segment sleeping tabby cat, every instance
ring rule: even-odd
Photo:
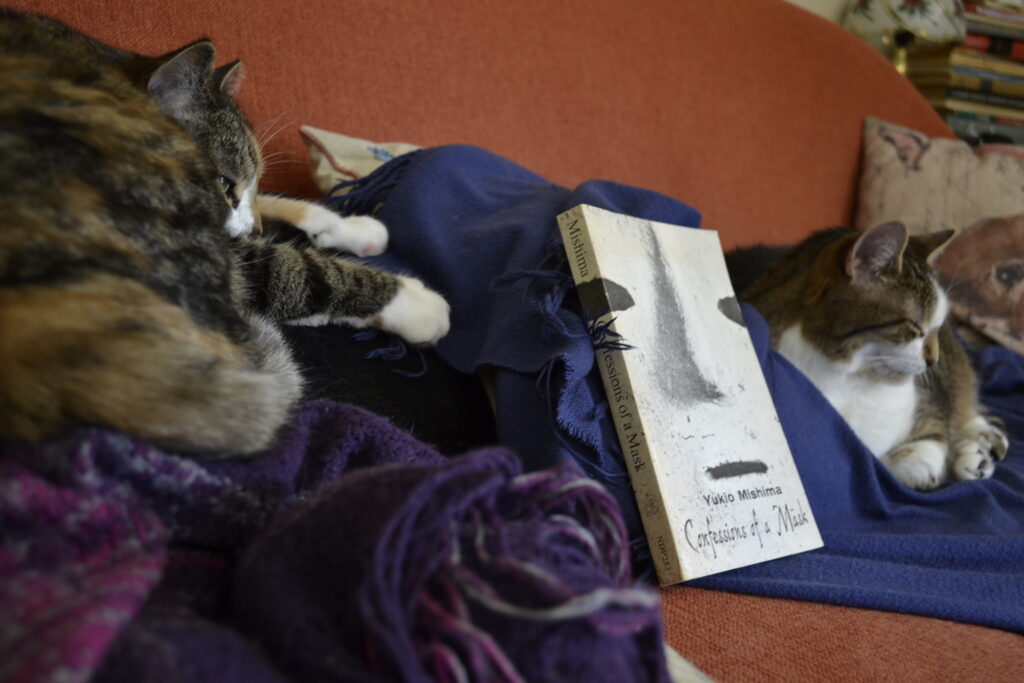
[[[415,343],[435,343],[448,330],[448,305],[416,279],[379,272],[309,248],[240,237],[254,227],[252,199],[260,163],[253,137],[230,97],[240,74],[237,64],[214,69],[214,48],[205,40],[164,58],[146,58],[105,46],[51,20],[0,9],[0,283],[0,437],[36,440],[81,423],[101,424],[135,434],[169,448],[209,456],[255,453],[267,446],[301,394],[301,380],[276,323],[340,321],[392,331]]]
[[[903,225],[891,222],[862,233],[842,227],[818,232],[788,252],[740,295],[761,311],[770,328],[773,347],[800,369],[821,391],[873,453],[885,463],[899,481],[914,489],[930,490],[950,479],[967,480],[991,477],[995,460],[1006,456],[1008,438],[996,419],[985,416],[979,403],[976,379],[968,358],[946,322],[948,302],[929,265],[953,235],[952,231],[909,237]]]

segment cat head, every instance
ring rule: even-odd
[[[148,78],[147,89],[162,111],[184,128],[197,141],[214,163],[225,198],[232,209],[226,227],[231,235],[245,234],[261,228],[254,206],[258,179],[262,170],[259,146],[249,126],[233,100],[244,76],[243,65],[238,61],[214,69],[215,49],[212,43],[202,40],[161,59],[159,65]]]
[[[954,230],[910,237],[901,223],[886,223],[861,233],[852,232],[834,244],[814,266],[805,300],[802,330],[807,341],[834,362],[847,363],[851,372],[880,381],[901,381],[908,376],[919,374],[939,362],[938,332],[948,313],[948,301],[931,269],[931,263],[954,235]]]

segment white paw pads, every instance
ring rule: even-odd
[[[383,223],[369,216],[356,216],[342,217],[326,209],[321,209],[310,214],[298,227],[308,234],[317,247],[337,249],[360,256],[374,256],[384,252],[388,243],[388,232]]]
[[[923,440],[901,445],[885,456],[884,460],[895,477],[906,486],[919,490],[929,490],[935,488],[945,480],[946,449],[942,443],[930,440]]]
[[[959,480],[968,480],[983,479],[991,477],[994,470],[994,462],[990,454],[991,450],[990,445],[971,439],[966,439],[957,443],[954,448],[953,475]]]
[[[1004,459],[1009,447],[1009,442],[1005,431],[995,424],[988,421],[985,417],[978,415],[971,420],[966,427],[961,430],[959,434],[961,441],[976,441],[986,450],[988,454],[998,460]]]
[[[385,306],[375,318],[375,326],[398,335],[412,343],[431,345],[436,344],[450,329],[450,307],[443,297],[427,288],[418,280],[398,275],[400,284],[398,292],[392,301]]]

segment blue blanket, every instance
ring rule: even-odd
[[[452,331],[437,350],[454,367],[469,372],[488,366],[494,369],[499,440],[520,453],[527,469],[540,469],[570,457],[617,496],[629,526],[636,560],[642,565],[649,557],[596,368],[592,348],[565,263],[554,217],[580,202],[652,220],[697,227],[701,218],[691,207],[659,194],[606,181],[590,181],[573,190],[557,186],[502,158],[473,147],[455,146],[424,150],[392,161],[333,201],[341,210],[353,213],[377,212],[392,232],[389,253],[372,261],[381,267],[416,274],[443,293],[452,304]],[[823,549],[697,580],[695,586],[912,613],[1024,631],[1024,359],[1000,348],[987,350],[976,359],[984,382],[984,399],[1010,426],[1012,449],[991,480],[955,484],[928,494],[904,489],[868,451],[812,385],[799,372],[769,348],[766,327],[757,312],[747,307],[743,312],[824,540]]]

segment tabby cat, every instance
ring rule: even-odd
[[[902,224],[889,222],[862,233],[845,227],[817,232],[791,250],[740,294],[767,319],[773,346],[812,381],[870,449],[905,486],[921,490],[932,489],[947,481],[988,478],[1009,447],[1007,437],[997,419],[985,416],[979,403],[976,379],[968,357],[946,322],[948,302],[932,271],[931,263],[953,236],[952,231],[910,237]]]
[[[253,208],[260,158],[251,133],[231,99],[241,73],[237,64],[215,69],[213,44],[202,41],[164,58],[146,58],[105,46],[51,20],[0,9],[0,282],[0,437],[37,440],[85,422],[124,430],[168,448],[208,456],[255,453],[267,447],[301,395],[301,379],[276,324],[287,322],[342,322],[392,331],[415,343],[436,343],[449,326],[447,302],[416,279],[381,272],[319,251],[245,236],[257,223]],[[361,251],[383,248],[379,233],[368,245],[355,239],[351,248]],[[295,210],[269,202],[268,213]]]

